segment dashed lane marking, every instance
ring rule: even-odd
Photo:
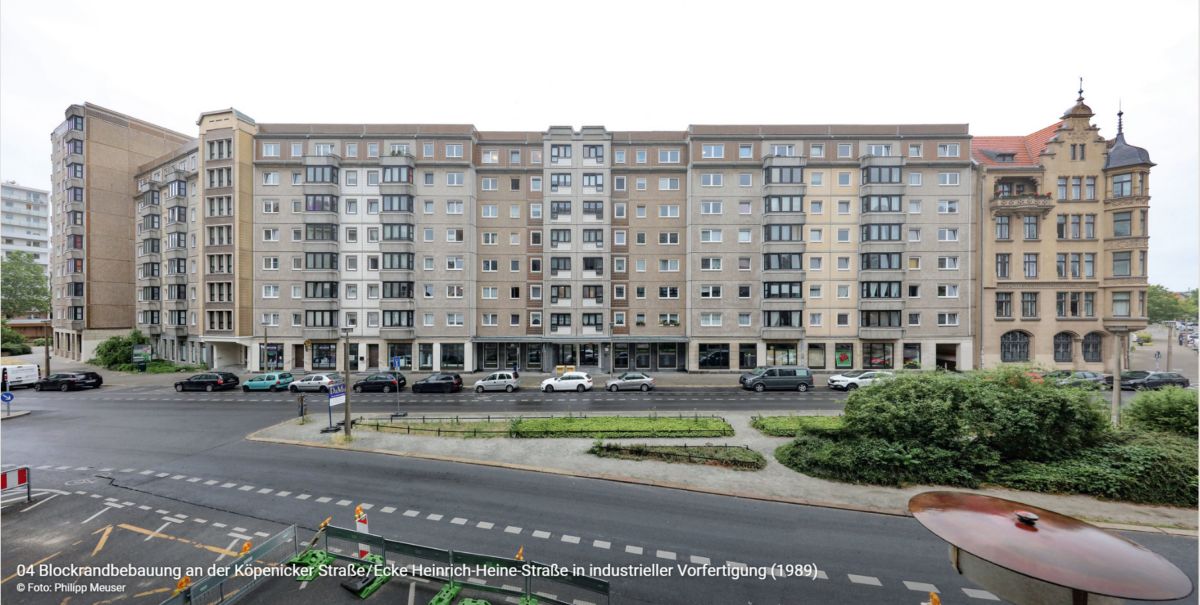
[[[296,496],[296,499],[302,500],[306,500],[312,497],[308,494],[300,494]]]
[[[691,555],[689,559],[691,563],[698,565],[711,565],[711,560],[707,557],[699,556],[695,555]]]
[[[676,553],[669,551],[657,550],[655,555],[659,558],[667,560],[676,561]]]
[[[60,471],[64,470],[68,470],[71,468],[68,466],[59,466],[54,468],[56,469],[54,470],[60,470]]]
[[[158,478],[164,478],[169,476],[169,473],[168,473],[162,472],[164,473],[156,473],[154,476]]]
[[[218,528],[223,528],[227,527],[227,525],[223,523],[215,522],[211,524],[213,525],[211,526]]]
[[[878,578],[871,576],[864,576],[853,574],[847,574],[849,581],[856,584],[868,585],[880,587],[883,585]]]
[[[96,494],[94,493],[89,495],[90,497],[98,499],[102,497],[100,494]]]
[[[611,543],[607,541],[594,540],[592,545],[596,548],[603,549],[610,549]]]
[[[341,506],[346,506],[351,505],[352,501],[344,499],[343,500],[339,500],[336,504],[336,505]]]
[[[290,496],[292,492],[288,491],[279,491],[274,494],[279,497],[285,497]]]
[[[395,512],[396,508],[389,506],[385,506],[380,509],[382,513],[389,514]]]
[[[256,536],[264,538],[270,537],[271,534],[264,532],[258,531],[253,534]]]
[[[1000,601],[1000,599],[988,591],[979,589],[969,588],[962,588],[962,590],[968,597],[977,599],[995,601]]]
[[[404,516],[409,517],[415,517],[419,515],[421,511],[413,510],[406,510],[403,514]]]
[[[144,475],[150,475],[154,473],[154,471],[152,470],[144,470],[137,474]]]
[[[817,570],[816,574],[816,578],[819,579],[824,580],[828,580],[829,578],[826,572],[822,570]]]
[[[250,491],[254,489],[254,486],[250,485],[243,485],[238,488],[239,491]]]
[[[466,524],[468,520],[466,518],[456,517],[450,521],[450,523],[458,525],[464,525]]]
[[[908,581],[903,581],[904,586],[912,591],[927,592],[933,592],[935,593],[940,592],[934,584]]]
[[[439,514],[430,514],[426,517],[428,520],[435,521],[440,521],[443,517],[443,515]]]
[[[316,502],[321,503],[326,503],[331,502],[332,498],[323,496],[316,499]]]
[[[241,527],[234,527],[233,530],[234,532],[243,533],[249,531],[245,528]],[[245,538],[248,539],[250,538]]]
[[[490,522],[481,522],[476,523],[477,528],[488,530],[493,528],[494,524]]]
[[[187,477],[186,475],[179,474],[169,477],[173,480],[181,480]]]
[[[531,533],[534,538],[547,539],[551,536],[550,532],[540,530],[536,530]]]
[[[560,538],[562,542],[574,544],[579,544],[580,538],[576,536],[568,535],[564,535]]]
[[[193,518],[194,522],[202,524],[206,524],[207,520],[199,518]]]
[[[513,526],[507,526],[503,532],[513,534],[519,534],[522,532],[522,528]]]
[[[199,477],[188,477],[187,482],[191,483],[195,483],[199,482],[203,479]]]
[[[227,535],[234,538],[242,540],[251,540],[251,536],[236,532],[229,532]]]
[[[262,488],[257,491],[258,494],[269,494],[273,492],[274,490],[270,488]]]
[[[732,568],[737,568],[744,569],[748,567],[745,563],[740,562],[736,561],[726,561],[726,566]]]
[[[225,489],[231,488],[237,486],[237,484],[232,482],[226,482],[228,483],[224,483],[219,487],[223,488],[227,488]]]
[[[216,480],[208,480],[204,482],[205,487],[206,486],[211,486],[216,484],[220,482]]]
[[[643,548],[639,546],[626,545],[625,552],[630,554],[643,555]]]
[[[155,513],[157,514],[164,515],[169,514],[169,511],[162,509],[156,509]]]
[[[360,506],[361,506],[363,510],[371,510],[374,506],[373,504],[367,503],[361,503]]]

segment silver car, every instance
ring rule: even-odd
[[[512,392],[520,388],[519,380],[512,372],[504,371],[492,373],[486,377],[476,381],[474,386],[477,393],[481,393],[488,390],[502,390],[508,392]]]
[[[620,390],[634,390],[639,389],[644,392],[655,388],[655,380],[648,375],[638,372],[626,372],[606,381],[606,390],[614,392]]]
[[[294,393],[303,391],[312,392],[328,392],[330,386],[334,384],[339,384],[343,382],[341,376],[336,373],[321,373],[317,374],[309,374],[300,379],[293,381],[289,386],[289,390]]]

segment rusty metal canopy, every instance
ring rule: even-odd
[[[963,492],[933,491],[915,495],[909,502],[909,510],[919,522],[937,536],[964,551],[1016,573],[1057,585],[1103,596],[1150,601],[1182,599],[1192,593],[1192,582],[1180,569],[1161,556],[1136,543],[1077,519],[1011,500]]]

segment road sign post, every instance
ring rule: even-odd
[[[12,392],[5,390],[0,396],[0,401],[2,401],[5,407],[5,416],[11,415],[11,402],[14,400],[15,396]]]
[[[339,428],[333,425],[332,418],[332,408],[336,406],[345,404],[346,400],[346,386],[344,383],[340,384],[329,384],[328,391],[328,403],[329,425],[321,430],[322,433],[338,432]]]

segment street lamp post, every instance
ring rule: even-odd
[[[1125,355],[1125,350],[1128,345],[1123,337],[1128,335],[1129,329],[1124,326],[1111,326],[1107,329],[1114,337],[1115,369],[1111,396],[1110,419],[1114,426],[1119,426],[1120,422],[1122,393],[1121,386],[1121,377]]]
[[[268,336],[269,322],[266,315],[260,322],[264,329],[263,342],[260,354],[260,372],[264,372],[268,369],[266,361],[268,352]]]
[[[350,368],[349,361],[349,339],[352,328],[348,327],[343,327],[341,331],[344,337],[344,349],[343,353],[344,367],[344,389],[345,393],[344,412],[344,433],[347,440],[351,438],[352,426],[350,400],[350,390],[349,385],[350,377],[349,372]]]

